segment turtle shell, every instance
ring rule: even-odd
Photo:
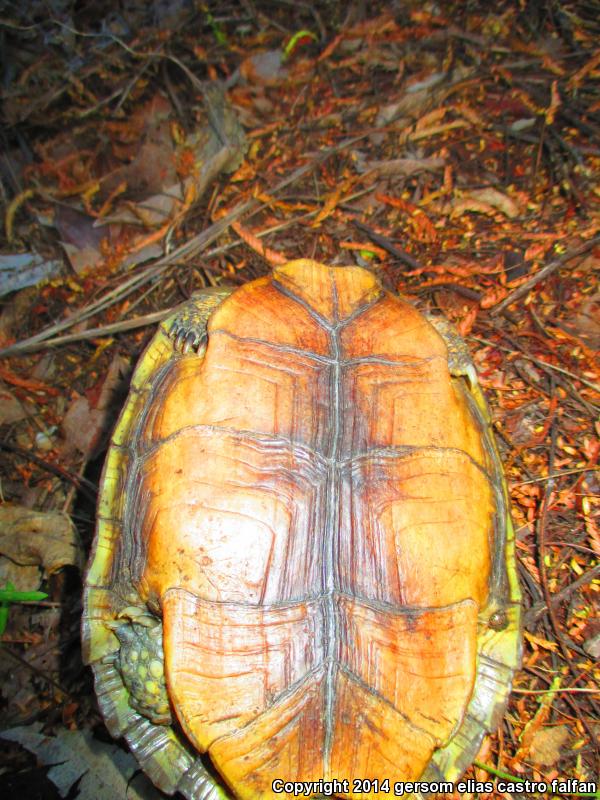
[[[141,359],[107,458],[92,562],[87,579],[84,642],[86,659],[94,666],[99,702],[112,733],[125,736],[152,779],[166,791],[182,790],[188,797],[274,798],[273,781],[348,780],[339,797],[367,798],[362,781],[454,781],[472,761],[485,733],[498,724],[520,656],[519,596],[506,491],[485,402],[472,372],[453,365],[446,339],[412,305],[384,291],[372,273],[357,267],[330,267],[300,259],[234,292],[210,315],[207,345],[186,355],[176,350],[163,325]],[[172,713],[158,724],[132,705],[117,662],[121,641],[115,634],[116,620],[132,607],[162,620],[166,688]],[[198,783],[207,755],[216,772],[214,783]]]

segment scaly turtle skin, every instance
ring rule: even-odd
[[[230,294],[225,290],[194,299],[163,324],[140,361],[106,460],[94,548],[87,578],[83,632],[85,658],[93,666],[99,703],[112,735],[125,737],[144,769],[164,792],[180,791],[191,800],[276,798],[272,781],[350,780],[349,791],[339,797],[367,798],[352,779],[455,781],[471,762],[485,733],[498,725],[520,657],[519,596],[507,495],[486,405],[464,343],[443,319],[426,319],[409,304],[383,291],[374,275],[357,267],[330,268],[305,259],[290,263]]]

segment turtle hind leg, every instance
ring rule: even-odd
[[[110,690],[103,706],[101,695],[99,699],[103,714],[114,720],[109,729],[114,737],[123,735],[143,770],[157,786],[168,794],[180,791],[187,800],[233,800],[220,781],[207,769],[200,754],[194,752],[177,727],[171,712],[164,671],[163,630],[161,620],[141,606],[127,606],[109,625],[119,640],[120,646],[118,653],[100,667],[104,672],[103,681]],[[125,702],[130,711],[122,708]]]
[[[117,655],[116,664],[129,695],[129,705],[156,725],[169,725],[172,721],[164,671],[164,660],[162,636],[162,625],[159,619],[137,607],[130,607],[121,611],[120,618],[109,624],[121,644]]]
[[[207,326],[209,318],[219,305],[234,291],[233,287],[211,287],[195,294],[162,323],[163,329],[173,341],[173,345],[176,350],[184,354],[192,350],[198,351],[202,349],[207,340]]]

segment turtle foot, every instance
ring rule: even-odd
[[[130,615],[124,612],[121,616],[129,618],[114,626],[114,632],[121,645],[116,661],[116,665],[122,676],[124,684],[128,691],[130,705],[155,724],[168,725],[172,720],[165,679],[162,633],[162,623],[155,617],[147,613]]]
[[[169,336],[173,341],[174,348],[185,355],[191,350],[198,352],[202,350],[207,340],[207,327],[209,318],[213,312],[232,291],[232,287],[211,287],[195,294],[189,301],[181,306],[166,322],[166,329]]]
[[[194,309],[186,306],[181,311],[173,320],[169,332],[169,336],[173,339],[173,343],[176,350],[184,354],[192,350],[197,351],[205,344],[207,336],[206,331],[206,322],[202,319],[198,319],[199,315],[194,313]]]
[[[448,364],[451,375],[455,377],[465,377],[467,380],[472,390],[478,383],[476,371],[468,348],[464,340],[460,335],[454,325],[442,316],[426,314],[428,320],[442,337],[446,344],[448,355]]]

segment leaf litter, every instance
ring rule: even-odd
[[[386,284],[426,309],[445,313],[466,336],[492,409],[511,494],[525,609],[524,659],[504,721],[479,754],[489,769],[534,779],[597,779],[599,728],[598,600],[600,587],[598,368],[600,231],[600,170],[599,9],[596,3],[370,3],[216,3],[81,7],[61,0],[48,15],[46,4],[10,5],[0,21],[5,41],[3,99],[4,151],[0,159],[5,240],[1,252],[8,289],[0,313],[0,497],[6,514],[70,515],[86,548],[93,533],[93,497],[108,433],[118,414],[131,370],[158,320],[198,288],[226,281],[238,285],[267,273],[273,264],[299,257],[370,266]],[[88,674],[77,657],[80,592],[79,555],[67,552],[44,573],[44,545],[34,565],[11,562],[10,575],[48,591],[48,604],[13,606],[0,649],[0,717],[13,726],[37,722],[69,748],[67,732],[88,737],[90,726],[101,732]],[[8,776],[29,767],[22,750],[8,746]],[[486,773],[476,765],[466,776],[486,780]]]

